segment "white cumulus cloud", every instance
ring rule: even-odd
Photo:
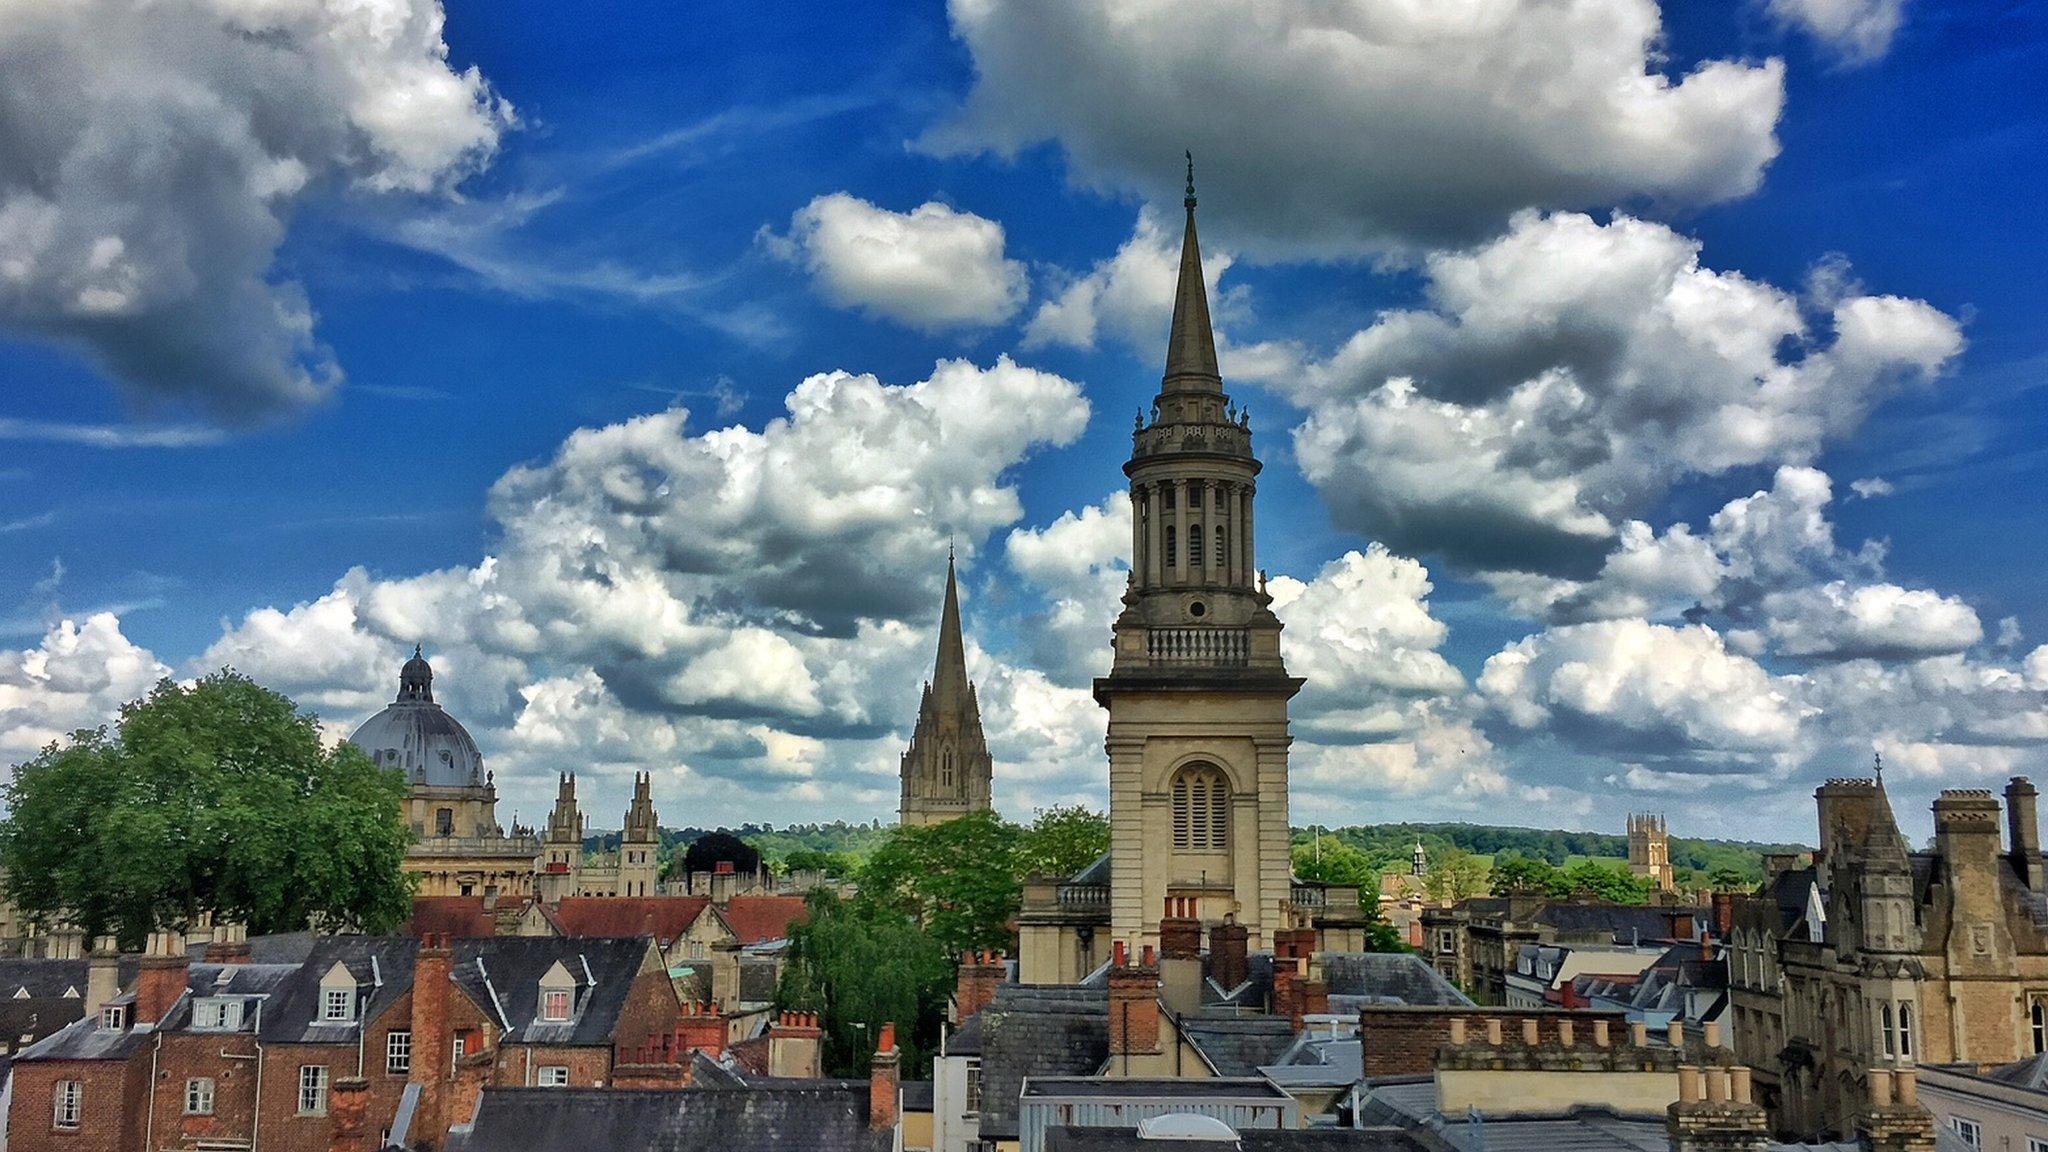
[[[1766,0],[1766,10],[1783,26],[1795,28],[1812,37],[1842,65],[1852,67],[1870,63],[1884,56],[1905,20],[1906,0]]]
[[[1005,256],[1005,233],[1000,223],[932,201],[899,214],[842,192],[816,198],[793,215],[788,236],[769,236],[770,248],[801,264],[812,276],[821,295],[837,306],[857,309],[926,331],[995,325],[1020,311],[1029,292],[1024,264]]]

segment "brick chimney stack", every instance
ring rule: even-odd
[[[701,1051],[714,1056],[725,1051],[729,1040],[729,1021],[721,1013],[717,1004],[692,1002],[683,1004],[682,1015],[676,1024],[680,1045],[685,1052]]]
[[[245,964],[251,961],[251,950],[247,940],[246,926],[233,923],[219,923],[214,926],[203,956],[205,962],[211,964]]]
[[[962,955],[958,969],[955,998],[958,1020],[964,1022],[992,1002],[998,987],[1007,979],[1007,965],[1002,952],[970,951]]]
[[[1160,950],[1163,957],[1169,959],[1195,958],[1200,955],[1201,925],[1196,913],[1194,897],[1166,897],[1164,912],[1159,924]]]
[[[429,933],[421,939],[415,954],[411,1014],[411,1058],[408,1080],[421,1088],[412,1129],[436,1141],[448,1129],[447,1085],[452,1064],[452,951],[447,934]]]
[[[189,959],[182,934],[177,932],[154,932],[149,935],[136,980],[134,1024],[157,1024],[169,1012],[186,990],[189,976]]]
[[[1123,942],[1118,942],[1115,951],[1115,962],[1109,973],[1109,1051],[1112,1058],[1160,1053],[1159,969],[1151,946],[1146,946],[1142,958],[1133,963]]]
[[[330,1126],[329,1152],[365,1152],[365,1121],[368,1101],[369,1085],[366,1079],[359,1077],[344,1077],[335,1080],[331,1086],[329,1104]]]
[[[1870,1152],[1933,1152],[1937,1145],[1936,1124],[1933,1115],[1918,1101],[1917,1070],[1904,1067],[1892,1069],[1876,1068],[1868,1072],[1872,1109],[1859,1118],[1859,1128]]]
[[[816,1079],[822,1075],[822,1030],[816,1013],[783,1012],[768,1032],[768,1074],[774,1077]]]
[[[1686,1065],[1679,1068],[1679,1099],[1668,1107],[1667,1126],[1672,1152],[1766,1152],[1770,1145],[1769,1121],[1764,1109],[1752,1102],[1752,1083],[1747,1068],[1735,1069],[1722,1065],[1696,1066]]]
[[[1235,915],[1227,915],[1224,922],[1213,927],[1210,932],[1211,978],[1227,992],[1236,988],[1249,978],[1248,928],[1235,922]]]
[[[871,1063],[869,1128],[876,1131],[891,1130],[897,1128],[900,1114],[899,1055],[896,1047],[894,1022],[882,1026],[877,1048]]]

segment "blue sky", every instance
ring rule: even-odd
[[[1112,27],[1096,3],[611,6],[602,21],[561,5],[383,0],[345,18],[308,3],[124,5],[98,0],[0,29],[0,743],[10,761],[170,675],[234,662],[348,730],[387,697],[409,644],[423,640],[515,809],[537,816],[555,770],[582,771],[594,823],[611,821],[644,768],[671,824],[884,816],[929,652],[946,540],[958,540],[1003,806],[1101,800],[1100,715],[1085,695],[1122,577],[1115,503],[1128,419],[1157,388],[1182,148],[1194,148],[1227,374],[1264,458],[1258,542],[1309,689],[1297,707],[1296,822],[1458,817],[1606,828],[1640,807],[1707,834],[1810,835],[1810,787],[1885,754],[1916,830],[1932,791],[2040,769],[2048,726],[2048,613],[2038,572],[2048,214],[2041,201],[2048,13],[2041,4],[1860,0],[1552,5],[1144,5]]]

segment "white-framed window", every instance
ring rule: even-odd
[[[56,1082],[53,1095],[53,1127],[62,1130],[77,1130],[81,1125],[83,1087],[82,1082],[74,1079]]]
[[[565,1022],[571,1018],[571,1005],[572,995],[569,990],[557,989],[548,989],[542,991],[542,1003],[541,1020],[552,1022]]]
[[[191,1078],[186,1081],[184,1111],[186,1115],[209,1116],[214,1114],[215,1083],[212,1078]]]
[[[194,1006],[194,1027],[209,1029],[237,1029],[241,1022],[241,1004],[235,1000],[207,998],[199,1000]]]
[[[541,1066],[537,1071],[537,1084],[541,1087],[568,1087],[570,1082],[569,1069],[565,1066]]]
[[[2048,1051],[2048,1002],[2038,996],[2032,999],[2029,1016],[2032,1051],[2037,1055]]]
[[[1888,1002],[1880,1003],[1881,1047],[1883,1055],[1889,1058],[1895,1055],[1895,1030],[1893,1006]]]
[[[1914,1055],[1913,1046],[1913,1009],[1911,1003],[1903,1002],[1898,1005],[1899,1043],[1898,1055],[1902,1059],[1912,1059]]]
[[[346,1021],[352,1018],[354,995],[353,989],[339,988],[325,988],[322,993],[322,1006],[321,1019],[325,1021]]]
[[[2036,1137],[2027,1137],[2027,1152],[2048,1152],[2048,1139]]]
[[[1174,849],[1182,851],[1210,852],[1226,850],[1228,842],[1229,786],[1221,770],[1213,766],[1197,764],[1183,769],[1174,777],[1171,788],[1172,834]]]
[[[969,1115],[979,1115],[982,1091],[981,1061],[977,1058],[967,1058],[964,1062],[964,1112]]]
[[[452,1038],[452,1056],[455,1061],[460,1061],[466,1054],[466,1035],[458,1034]]]
[[[1951,1117],[1949,1122],[1952,1129],[1966,1146],[1972,1149],[1982,1149],[1981,1126],[1975,1121],[1959,1117]]]
[[[110,1031],[121,1031],[126,1029],[128,1014],[128,1006],[124,1004],[115,1004],[104,1007],[101,1012],[100,1025],[102,1029]]]
[[[391,1075],[409,1075],[412,1053],[412,1037],[409,1030],[394,1029],[387,1033],[386,1057],[387,1073]]]
[[[298,1113],[302,1115],[326,1115],[328,1096],[328,1068],[323,1065],[300,1066],[298,1096]]]

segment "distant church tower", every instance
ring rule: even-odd
[[[1675,887],[1675,876],[1670,860],[1665,820],[1662,816],[1650,814],[1631,814],[1627,821],[1629,864],[1631,874],[1649,879],[1657,891],[1672,891]]]
[[[541,853],[537,861],[536,893],[543,902],[554,903],[565,897],[577,895],[583,860],[585,823],[577,801],[575,776],[569,773],[560,773],[558,781],[558,795],[545,832]]]
[[[974,685],[968,680],[954,566],[950,555],[934,677],[925,685],[916,728],[902,760],[899,823],[906,826],[930,825],[991,807],[992,761],[984,740]]]
[[[1253,495],[1261,464],[1252,452],[1249,420],[1223,392],[1201,267],[1190,161],[1184,240],[1164,378],[1148,419],[1140,415],[1128,464],[1134,528],[1132,572],[1114,632],[1113,670],[1093,683],[1095,699],[1110,712],[1106,744],[1110,765],[1112,939],[1156,944],[1160,918],[1169,898],[1211,923],[1233,914],[1255,947],[1270,945],[1291,897],[1288,808],[1289,701],[1304,683],[1288,675],[1280,651],[1281,624],[1272,611],[1253,553]]]

